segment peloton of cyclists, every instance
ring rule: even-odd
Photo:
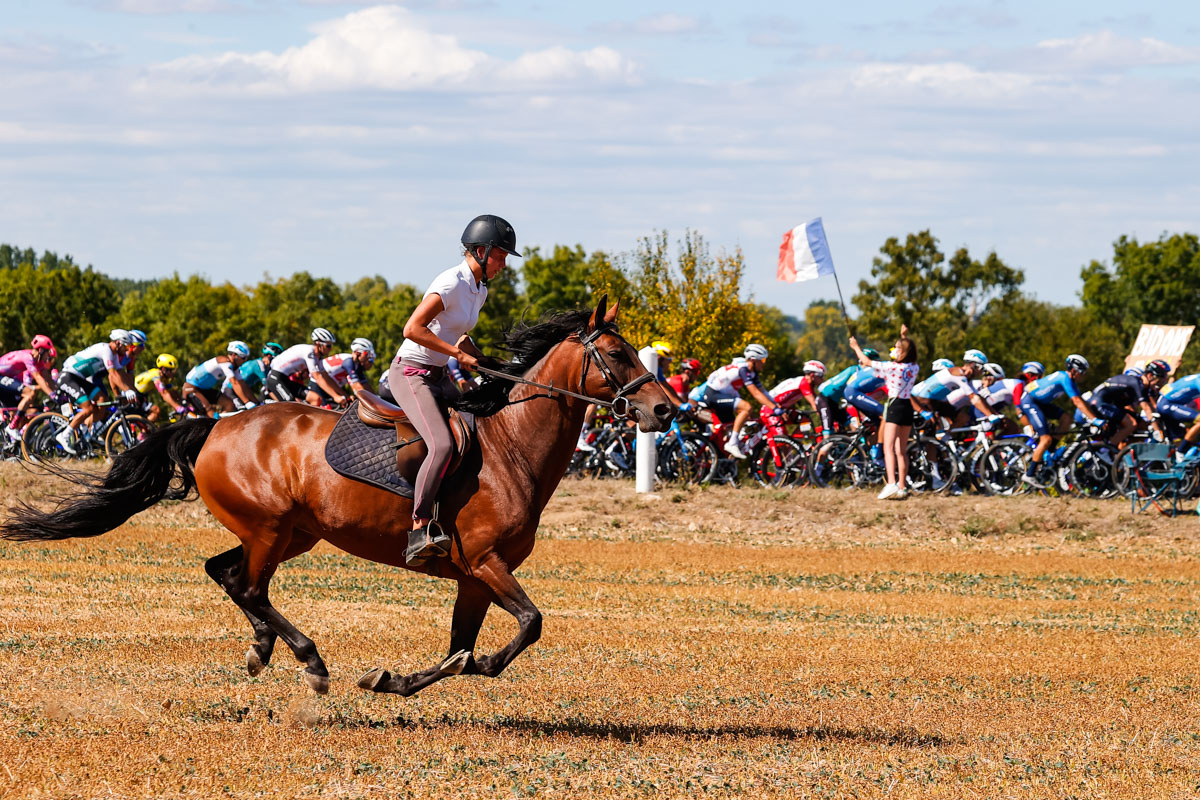
[[[992,414],[991,410],[980,396],[973,380],[983,374],[988,358],[978,349],[969,349],[964,353],[961,366],[952,366],[935,371],[930,377],[913,387],[911,396],[914,404],[922,411],[922,416],[928,419],[935,414],[941,417],[952,427],[961,427],[967,424],[969,416],[967,405],[973,406],[977,413],[986,417]]]
[[[6,432],[13,441],[19,441],[26,419],[25,413],[39,390],[52,397],[55,391],[50,375],[57,352],[50,338],[40,334],[33,337],[30,348],[9,352],[0,357],[0,408],[15,409],[9,417]]]
[[[1072,420],[1072,414],[1058,406],[1055,401],[1064,395],[1068,397],[1090,426],[1100,428],[1104,422],[1086,405],[1075,383],[1086,374],[1091,366],[1086,358],[1078,354],[1069,354],[1065,360],[1065,369],[1036,379],[1026,386],[1020,401],[1020,410],[1028,420],[1038,441],[1023,478],[1025,482],[1038,487],[1048,486],[1054,477],[1041,474],[1043,470],[1045,453],[1052,441],[1054,433],[1064,433]],[[1052,433],[1051,427],[1052,423],[1056,426]]]
[[[1091,391],[1086,401],[1099,417],[1116,426],[1117,430],[1109,439],[1110,444],[1118,448],[1138,426],[1137,414],[1151,426],[1160,440],[1165,440],[1165,435],[1160,425],[1153,417],[1154,410],[1153,399],[1171,371],[1170,364],[1161,360],[1153,360],[1139,370],[1130,371],[1110,377]],[[1083,422],[1077,412],[1076,421]]]

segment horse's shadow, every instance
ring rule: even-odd
[[[402,715],[389,720],[373,720],[362,718],[346,718],[331,720],[336,726],[359,727],[440,728],[473,725],[496,730],[519,731],[546,736],[561,735],[583,738],[612,740],[624,743],[637,743],[649,738],[663,736],[690,739],[706,739],[718,737],[761,738],[782,740],[845,741],[878,745],[929,748],[951,744],[952,740],[935,733],[923,733],[912,728],[850,727],[823,725],[797,726],[748,724],[694,725],[667,723],[633,723],[600,721],[582,718],[552,720],[507,716],[477,719],[448,715],[432,718],[410,718]]]

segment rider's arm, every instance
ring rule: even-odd
[[[461,367],[471,369],[477,366],[477,357],[459,346],[447,344],[431,332],[428,327],[435,317],[445,309],[441,296],[435,293],[425,295],[404,326],[403,333],[406,338],[426,348],[458,359]]]
[[[989,416],[995,413],[986,403],[978,393],[974,393],[970,395],[970,400],[973,406],[985,416]]]
[[[1098,418],[1092,411],[1085,401],[1079,395],[1071,398],[1072,402],[1075,406],[1084,416],[1090,420],[1094,420]]]
[[[33,374],[35,385],[48,396],[52,396],[56,390],[54,386],[46,376],[47,371],[42,369],[37,369]]]
[[[236,371],[229,376],[229,379],[236,395],[245,403],[256,403],[256,399],[254,394]]]
[[[340,403],[345,402],[346,398],[340,387],[332,380],[324,370],[319,370],[313,373],[312,378],[335,402]]]
[[[181,398],[176,396],[173,388],[165,386],[159,390],[160,395],[169,406],[177,411],[184,406]]]
[[[777,407],[775,403],[769,395],[757,385],[748,383],[746,387],[752,397],[765,407],[772,409]]]
[[[349,381],[349,384],[352,391],[356,396],[363,391],[369,391],[366,385],[352,376]]]
[[[110,370],[108,373],[110,383],[115,393],[120,394],[133,388],[132,383],[127,374],[122,370]]]

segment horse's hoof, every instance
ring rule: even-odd
[[[461,675],[472,658],[472,651],[460,650],[445,660],[439,667],[440,672],[447,674],[457,675]]]
[[[256,677],[265,669],[266,665],[260,658],[257,648],[253,646],[247,651],[246,658],[246,666],[248,673],[251,677]]]
[[[357,686],[364,690],[376,692],[380,691],[379,686],[391,677],[386,669],[380,668],[376,668],[369,671],[359,678],[357,682]]]
[[[323,695],[328,693],[329,689],[329,677],[315,674],[306,669],[300,673],[306,685],[315,693]]]

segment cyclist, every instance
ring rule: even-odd
[[[0,407],[15,409],[6,428],[9,437],[15,441],[21,439],[23,427],[26,421],[25,410],[32,402],[38,390],[45,392],[49,398],[54,395],[55,389],[49,374],[57,353],[50,338],[40,334],[33,337],[30,348],[9,352],[0,357]]]
[[[173,355],[164,353],[157,356],[155,368],[139,373],[134,379],[134,387],[138,397],[138,404],[149,421],[154,422],[160,417],[161,408],[149,399],[149,393],[152,386],[160,396],[178,415],[182,416],[186,411],[182,396],[177,398],[173,382],[179,362]]]
[[[352,352],[333,355],[324,359],[324,365],[327,374],[334,384],[344,391],[348,385],[355,394],[367,390],[367,379],[365,373],[375,362],[376,354],[373,343],[368,339],[359,337],[353,340],[351,348]],[[306,403],[316,406],[332,405],[335,400],[314,380],[310,380],[307,386]]]
[[[859,364],[855,363],[830,378],[823,380],[818,390],[819,394],[825,399],[830,414],[832,427],[822,417],[822,425],[828,430],[841,430],[846,424],[848,420],[848,414],[843,405],[847,384],[862,368]],[[864,348],[864,352],[872,360],[878,360],[878,353],[872,348]]]
[[[107,399],[104,383],[106,376],[113,393],[131,403],[136,402],[138,395],[125,374],[129,352],[134,340],[126,329],[113,329],[110,333],[109,341],[97,343],[74,354],[65,361],[57,386],[81,409],[71,418],[68,427],[58,433],[55,440],[68,454],[77,455],[76,443],[80,426],[86,421],[90,424],[96,421],[96,403]]]
[[[680,364],[682,372],[668,377],[667,381],[676,395],[682,398],[687,397],[692,386],[698,378],[701,367],[701,362],[695,358],[685,360]]]
[[[1171,370],[1170,365],[1163,360],[1153,360],[1135,374],[1125,373],[1111,377],[1092,390],[1089,403],[1098,416],[1117,426],[1117,431],[1108,440],[1113,446],[1119,447],[1137,427],[1136,410],[1131,413],[1130,409],[1140,410],[1141,420],[1150,423],[1160,441],[1166,438],[1159,423],[1153,419],[1154,409],[1151,402],[1157,390],[1165,381]]]
[[[833,416],[828,398],[820,394],[818,390],[826,371],[824,363],[818,360],[808,360],[803,366],[801,376],[786,379],[775,386],[769,393],[779,408],[785,409],[792,408],[803,398],[817,414],[821,423],[821,432],[833,433],[834,427]]]
[[[988,416],[992,413],[978,393],[971,380],[981,375],[988,358],[978,349],[969,349],[964,353],[962,366],[952,366],[935,372],[929,377],[912,388],[912,400],[927,420],[937,413],[952,427],[962,427],[967,421],[966,405],[970,403],[981,415]]]
[[[275,342],[267,342],[262,349],[259,358],[246,361],[238,370],[238,375],[251,394],[253,401],[258,402],[260,389],[264,386],[267,373],[274,357],[283,352],[283,346]],[[227,378],[221,384],[221,394],[235,410],[245,410],[249,407],[237,394],[231,379]]]
[[[1036,486],[1047,484],[1046,476],[1039,475],[1042,468],[1045,451],[1052,441],[1051,420],[1055,421],[1057,433],[1065,432],[1072,415],[1055,404],[1056,399],[1065,394],[1083,415],[1090,426],[1098,428],[1103,425],[1103,420],[1096,416],[1081,398],[1075,382],[1088,372],[1090,365],[1086,358],[1078,354],[1069,354],[1065,360],[1065,369],[1037,379],[1026,386],[1020,401],[1020,410],[1028,420],[1038,441],[1023,479],[1026,483]]]
[[[860,364],[859,369],[845,385],[844,395],[849,409],[864,421],[879,420],[884,412],[884,405],[876,396],[885,390],[885,378],[877,374],[873,367]],[[868,352],[875,353],[874,349],[868,348],[862,351],[867,357],[868,362],[878,361],[878,353],[872,358]]]
[[[752,405],[740,397],[739,390],[744,387],[762,406],[777,411],[776,404],[763,388],[759,377],[769,352],[763,345],[754,343],[746,347],[744,353],[745,362],[739,365],[736,361],[711,372],[706,381],[706,389],[701,403],[715,414],[721,422],[732,422],[732,432],[724,448],[727,453],[739,460],[747,459],[747,454],[743,453],[738,443],[738,437],[752,410]]]
[[[294,377],[299,373],[307,371],[310,377],[337,405],[343,405],[347,398],[330,378],[322,360],[328,356],[336,339],[331,332],[324,328],[319,327],[312,330],[310,337],[312,344],[297,344],[285,350],[273,360],[265,385],[267,396],[279,401],[299,401],[306,396],[306,387]]]
[[[1196,446],[1200,438],[1200,411],[1195,404],[1200,397],[1200,374],[1191,374],[1178,379],[1163,388],[1156,407],[1157,412],[1163,417],[1181,425],[1185,429],[1183,438],[1176,450],[1179,458],[1185,458],[1190,461],[1200,460],[1200,449]]]
[[[183,400],[198,413],[213,418],[219,417],[219,411],[231,411],[235,407],[225,399],[220,390],[222,380],[231,380],[236,396],[240,398],[246,408],[253,408],[256,404],[253,394],[241,379],[237,371],[243,363],[251,357],[250,349],[245,342],[235,340],[228,343],[225,355],[216,356],[194,367],[187,374],[182,390]]]

